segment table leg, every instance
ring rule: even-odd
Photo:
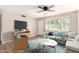
[[[56,54],[56,47],[54,47],[54,51]]]
[[[43,53],[44,51],[45,45],[43,45]]]

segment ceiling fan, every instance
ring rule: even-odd
[[[38,13],[47,11],[51,11],[54,12],[56,10],[49,10],[55,6],[55,5],[48,6],[44,5],[39,5],[41,6],[36,6],[42,10],[36,12]]]

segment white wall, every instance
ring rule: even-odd
[[[78,35],[79,33],[79,9],[78,11]]]
[[[37,35],[37,23],[36,25],[37,21],[37,20],[33,18],[26,16],[26,18],[22,17],[21,18],[21,14],[13,12],[7,10],[3,10],[2,13],[2,32],[1,36],[2,34],[1,39],[2,43],[4,43],[12,41],[13,37],[12,39],[13,35],[12,37],[12,32],[14,32],[14,20],[16,20],[27,21],[28,25],[28,29],[30,29],[31,33],[30,31],[31,36],[33,36]]]
[[[30,31],[31,36],[36,36],[37,34],[37,20],[30,17],[27,17],[26,20],[28,24],[28,28]]]
[[[44,20],[38,20],[38,35],[42,35],[44,32],[44,27],[45,23],[44,25]]]

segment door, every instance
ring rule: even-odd
[[[0,16],[0,45],[1,43],[1,14]]]

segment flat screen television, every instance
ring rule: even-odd
[[[19,21],[15,20],[15,31],[17,29],[22,30],[23,29],[27,29],[27,22],[25,21]]]

